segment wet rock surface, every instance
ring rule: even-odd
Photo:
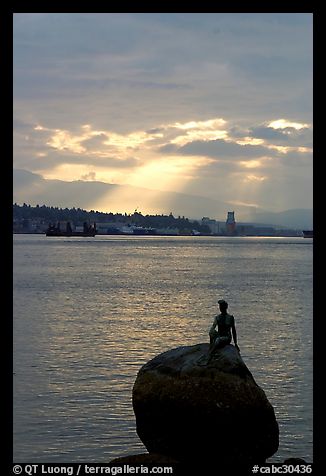
[[[207,362],[208,343],[181,347],[162,353],[143,366],[138,373],[133,389],[133,406],[136,417],[137,433],[150,454],[159,454],[181,462],[200,461],[223,464],[247,464],[264,462],[277,451],[279,442],[279,431],[273,408],[262,389],[257,385],[252,375],[234,346],[228,345],[218,350],[210,362]]]

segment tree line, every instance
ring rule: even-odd
[[[144,215],[140,212],[135,210],[133,214],[122,213],[102,212],[93,210],[87,211],[80,208],[64,208],[42,205],[31,206],[25,203],[22,205],[15,203],[13,205],[13,218],[16,220],[25,220],[27,219],[40,220],[50,223],[55,223],[59,221],[69,221],[75,224],[81,224],[85,222],[94,222],[103,223],[108,222],[112,223],[135,224],[135,225],[149,228],[175,228],[179,230],[195,230],[202,233],[210,233],[209,227],[197,221],[191,221],[187,218],[183,216],[174,217],[172,212],[168,215],[161,214],[151,215]]]

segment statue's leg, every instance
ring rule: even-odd
[[[231,341],[230,341],[229,337],[223,336],[219,336],[218,338],[217,336],[213,343],[210,347],[208,354],[208,361],[207,361],[208,363],[218,348],[221,348],[228,344],[230,344]]]
[[[224,337],[220,337],[219,339],[220,343],[219,341],[219,347],[224,347],[226,345],[230,344],[231,341],[229,337],[223,336]]]
[[[220,346],[220,339],[218,336],[214,341],[209,350],[208,355],[209,360],[211,357],[219,346]]]
[[[213,330],[214,331],[209,334],[210,336],[210,349],[213,346],[218,335],[217,331]]]
[[[201,365],[207,365],[207,364],[211,358],[212,355],[219,344],[219,340],[217,331],[213,330],[213,331],[209,333],[210,341],[209,349],[207,355],[200,358],[198,364]]]

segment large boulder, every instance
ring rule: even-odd
[[[178,347],[157,356],[142,367],[138,373],[133,389],[133,406],[136,418],[137,433],[149,452],[168,456],[182,462],[201,461],[223,464],[254,464],[264,462],[277,451],[279,442],[279,431],[273,408],[262,389],[258,386],[234,345],[228,345],[218,350],[211,360],[207,363],[208,344],[199,344],[194,346]]]

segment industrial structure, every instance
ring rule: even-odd
[[[226,229],[226,234],[231,236],[236,234],[236,224],[234,216],[235,211],[229,211],[228,213],[227,211]]]

